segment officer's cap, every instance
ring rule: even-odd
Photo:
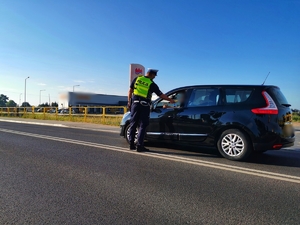
[[[158,70],[157,69],[153,69],[149,68],[147,72],[148,73],[157,75]]]

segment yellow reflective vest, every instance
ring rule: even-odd
[[[134,86],[134,90],[133,94],[140,97],[147,98],[149,92],[150,86],[153,82],[152,80],[144,76],[141,76],[137,78],[135,83]]]

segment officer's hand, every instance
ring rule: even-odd
[[[128,102],[127,106],[130,111],[131,108],[131,104],[132,103]]]
[[[170,103],[175,103],[175,100],[174,99],[170,99]]]

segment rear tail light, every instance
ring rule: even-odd
[[[266,107],[260,108],[256,108],[251,110],[253,113],[258,114],[278,114],[278,109],[275,102],[274,101],[269,94],[265,91],[263,91],[262,94],[266,102]]]
[[[273,149],[278,149],[282,148],[283,144],[275,144],[274,146],[273,144]]]

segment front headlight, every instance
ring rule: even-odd
[[[128,112],[124,114],[122,118],[120,126],[121,125],[125,125],[126,123],[126,121],[130,120],[130,112]]]
[[[130,113],[131,112],[127,112],[123,115],[122,119],[127,118]]]

